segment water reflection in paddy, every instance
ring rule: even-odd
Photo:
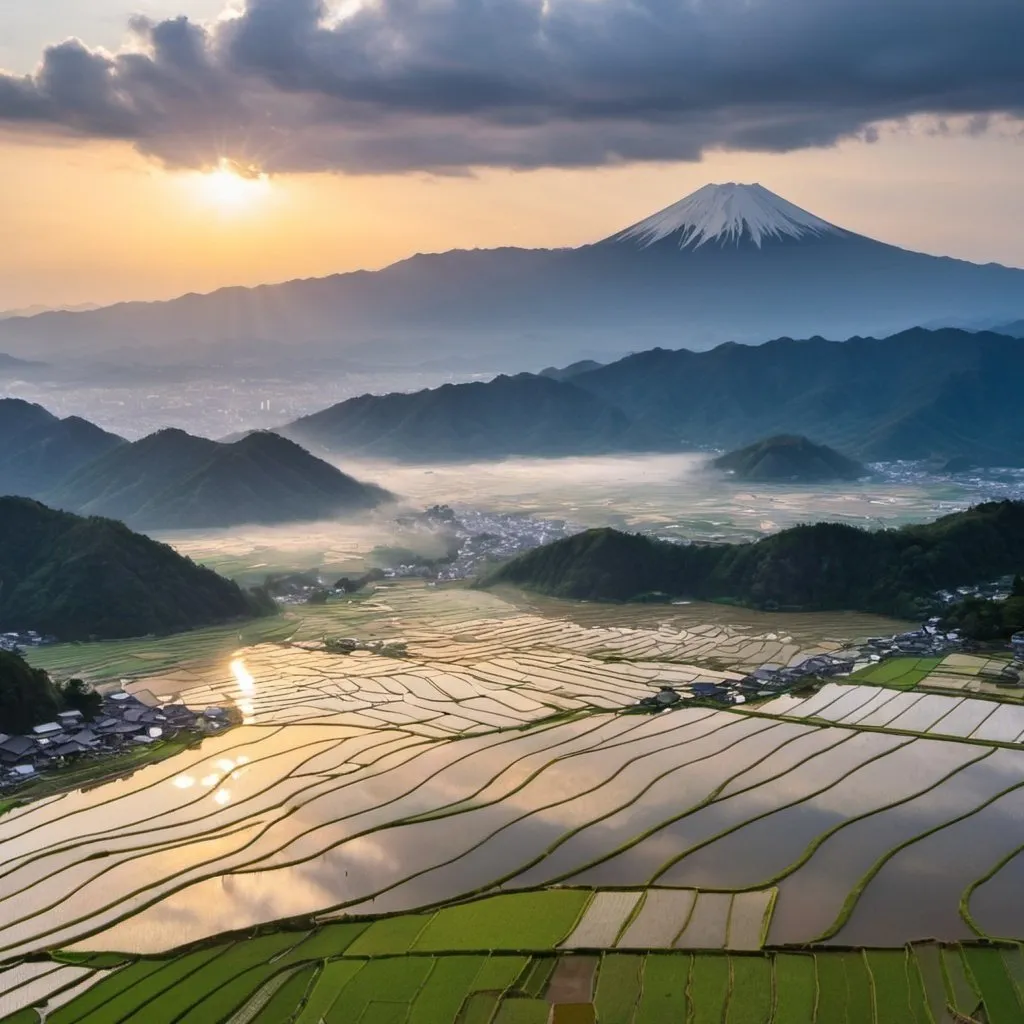
[[[203,828],[210,838],[124,858],[114,865],[80,859],[95,849],[87,838],[62,871],[46,878],[46,894],[27,888],[16,900],[21,915],[38,904],[38,919],[20,923],[10,937],[28,943],[33,932],[73,936],[75,917],[111,923],[128,907],[141,913],[84,944],[90,947],[153,950],[273,919],[347,907],[350,912],[371,913],[412,909],[501,883],[511,889],[566,876],[570,881],[619,886],[641,886],[675,860],[661,881],[683,886],[756,887],[798,863],[808,845],[842,821],[935,786],[929,793],[840,829],[782,888],[771,941],[806,941],[828,926],[865,868],[903,836],[912,836],[978,803],[1003,785],[1014,764],[1003,750],[938,782],[987,748],[785,723],[697,709],[653,717],[596,715],[528,731],[393,749],[379,761],[340,776],[302,775],[304,790],[265,778],[266,796],[249,795],[252,816],[239,815],[234,793],[223,806],[207,799]],[[951,869],[940,886],[947,913],[955,915],[964,874]],[[1011,843],[999,818],[985,818],[995,837],[984,848],[984,857]],[[900,941],[897,916],[881,916],[874,942]],[[245,831],[218,839],[208,831],[228,825]],[[165,776],[166,791],[187,795],[173,783],[181,772]],[[103,877],[103,885],[77,889],[88,877]],[[620,845],[630,848],[602,862]],[[120,904],[117,896],[139,892]]]
[[[970,812],[1019,778],[1019,753],[1001,749],[985,757],[986,748],[929,740],[916,740],[903,754],[917,761],[917,769],[956,771],[950,778],[915,798],[846,826],[824,841],[803,867],[781,883],[770,933],[770,942],[783,944],[822,934],[837,920],[846,896],[878,861],[898,845],[964,813]],[[954,914],[963,888],[959,883],[957,856],[929,866],[929,875],[941,875],[944,907],[939,913],[947,915],[951,906]],[[907,796],[897,772],[882,780],[882,804]],[[1012,849],[1014,830],[1008,819],[996,827],[996,846]],[[977,760],[955,770],[971,758]],[[910,762],[905,760],[904,769],[911,770]],[[970,841],[961,830],[961,841]]]

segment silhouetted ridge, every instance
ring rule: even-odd
[[[40,496],[77,469],[124,443],[122,439],[77,416],[60,419],[38,405],[18,399],[0,399],[0,494]]]
[[[727,344],[705,352],[650,350],[574,377],[572,382],[620,408],[637,423],[673,436],[684,446],[735,448],[753,438],[784,434],[803,434],[866,461],[966,457],[978,464],[1024,464],[1024,410],[1018,398],[1024,388],[1024,348],[1019,340],[989,332],[975,333],[953,329],[929,331],[919,328],[886,338],[853,338],[844,342],[782,338],[757,346]]]
[[[176,429],[166,429],[114,450],[67,479],[48,496],[53,504],[88,514],[116,517],[142,529],[175,529],[217,527],[243,523],[270,523],[327,518],[372,508],[392,498],[386,490],[354,479],[288,440],[273,433],[256,432],[229,444],[193,436]]]
[[[571,383],[531,374],[499,376],[488,382],[451,384],[410,394],[362,395],[281,427],[279,432],[305,443],[338,452],[413,460],[491,458],[514,455],[535,456],[590,454],[657,447],[660,440],[656,431],[637,430],[629,417],[613,405]]]
[[[577,248],[464,250],[419,254],[374,272],[361,271],[249,288],[224,288],[206,295],[189,294],[167,302],[130,302],[85,312],[50,312],[0,321],[0,350],[32,357],[137,350],[140,345],[189,357],[197,345],[263,346],[287,337],[290,359],[307,346],[334,359],[351,355],[358,363],[407,366],[424,358],[466,369],[567,363],[585,356],[601,359],[657,344],[707,346],[730,339],[757,341],[779,336],[889,334],[923,323],[1012,322],[1024,313],[1024,270],[926,255],[877,241],[835,225],[760,186],[731,184],[707,186],[609,237]]]

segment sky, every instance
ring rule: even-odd
[[[834,223],[910,249],[1024,267],[1024,66],[1017,41],[1024,37],[1024,5],[1017,0],[480,0],[159,0],[0,0],[0,310],[173,295],[385,265],[416,252],[465,247],[575,245],[607,236],[710,181],[756,181]]]

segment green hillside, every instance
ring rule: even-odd
[[[865,467],[829,447],[815,444],[804,436],[778,435],[714,459],[713,467],[735,474],[736,479],[755,482],[784,482],[817,483],[855,480],[868,475]]]
[[[0,624],[4,630],[49,632],[64,640],[104,639],[168,633],[272,612],[273,602],[246,592],[236,584],[176,553],[172,548],[131,531],[121,523],[101,518],[84,518],[49,508],[28,498],[0,498]]]
[[[487,583],[510,583],[565,598],[628,601],[655,595],[735,602],[766,609],[854,610],[909,617],[919,615],[937,590],[996,578],[1024,566],[1024,503],[1005,501],[984,504],[930,523],[874,532],[845,525],[825,523],[795,527],[750,544],[682,545],[608,529],[591,530],[525,553],[500,568]]]
[[[74,471],[126,442],[122,439],[79,417],[58,418],[42,407],[19,399],[0,399],[0,436],[4,440],[0,452],[0,493],[38,497]]]
[[[220,527],[244,523],[272,523],[321,519],[376,507],[392,497],[385,489],[359,481],[314,456],[293,442],[272,433],[256,432],[231,443],[221,443],[168,428],[133,443],[123,445],[75,473],[45,496],[49,503],[84,514],[115,517],[141,529],[178,529]]]
[[[705,352],[653,349],[573,377],[572,383],[619,408],[636,423],[667,433],[682,446],[738,447],[753,438],[785,433],[806,435],[865,461],[965,457],[979,465],[1024,465],[1024,419],[1018,398],[1024,382],[1024,349],[1018,339],[988,332],[974,333],[953,329],[931,331],[918,328],[886,338],[853,338],[842,343],[818,337],[805,340],[783,338],[756,346],[729,343]]]
[[[282,427],[280,432],[302,443],[340,452],[409,460],[451,460],[506,457],[511,455],[540,456],[573,455],[667,447],[668,442],[660,431],[636,427],[630,418],[615,406],[569,382],[538,375],[524,374],[499,377],[487,382],[447,385],[410,394],[362,395]]]
[[[33,726],[52,719],[61,708],[60,694],[44,670],[31,668],[19,655],[0,649],[0,733],[19,734],[28,732]]]

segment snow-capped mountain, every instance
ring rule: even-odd
[[[418,365],[487,371],[522,370],[594,357],[601,360],[654,346],[704,348],[729,340],[755,342],[781,336],[846,338],[856,335],[887,336],[916,325],[967,322],[1009,323],[1024,316],[1024,271],[915,253],[838,227],[758,185],[728,184],[707,186],[608,238],[572,249],[540,250],[509,248],[416,255],[376,272],[359,272],[250,288],[230,288],[159,303],[126,303],[87,312],[54,312],[0,322],[0,351],[36,357],[109,355],[171,362],[246,358],[268,360],[331,359],[352,366]]]
[[[613,236],[618,241],[634,241],[644,248],[670,237],[680,249],[697,248],[709,243],[724,245],[754,244],[759,249],[764,241],[786,238],[796,239],[827,234],[843,235],[848,233],[771,192],[759,184],[707,184],[688,196]]]

